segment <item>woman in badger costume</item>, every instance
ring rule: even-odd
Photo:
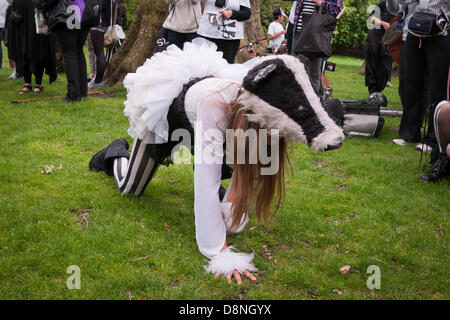
[[[131,156],[127,152],[129,143],[123,139],[114,140],[109,146],[95,154],[88,166],[93,170],[103,171],[114,177],[122,194],[132,193],[138,197],[144,191],[159,166],[179,142],[171,136],[178,129],[188,130],[194,138],[194,178],[196,238],[200,252],[211,260],[205,270],[216,275],[225,275],[230,283],[233,275],[239,285],[242,275],[254,281],[255,277],[250,272],[257,270],[252,263],[253,255],[236,252],[233,247],[227,246],[226,235],[242,231],[248,220],[247,210],[254,209],[259,219],[266,220],[272,215],[272,201],[276,203],[274,212],[279,207],[284,191],[284,166],[287,161],[286,142],[291,141],[302,141],[320,151],[340,148],[344,136],[341,129],[330,118],[314,92],[304,67],[295,57],[287,56],[256,58],[245,64],[230,65],[222,57],[222,53],[216,51],[216,46],[205,39],[196,39],[191,43],[186,43],[183,51],[173,45],[149,59],[134,74],[128,74],[124,81],[128,93],[124,112],[129,117],[130,125],[128,132],[134,139]],[[259,158],[255,165],[250,162],[248,153],[244,163],[234,161],[232,178],[223,202],[219,197],[221,178],[228,178],[223,160],[224,154],[225,133],[227,129],[268,129],[272,135],[265,135],[265,145],[279,143],[278,171],[274,174],[268,175],[261,174],[264,167]],[[216,161],[202,161],[206,154],[211,154]],[[249,149],[248,138],[245,143],[245,150]],[[236,153],[230,157],[236,159]]]

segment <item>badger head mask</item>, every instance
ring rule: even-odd
[[[296,58],[285,54],[275,57],[256,58],[250,62],[250,70],[244,79],[242,85],[245,90],[239,98],[239,102],[243,105],[243,108],[250,111],[247,115],[248,121],[257,123],[263,128],[279,130],[279,135],[288,140],[304,142],[318,151],[332,150],[340,147],[344,138],[343,132],[328,115],[319,98],[313,89],[303,64]]]

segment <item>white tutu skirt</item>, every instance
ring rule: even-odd
[[[185,43],[183,51],[174,45],[169,46],[167,50],[156,54],[137,69],[135,73],[129,73],[124,80],[124,85],[127,90],[124,113],[129,118],[130,126],[128,132],[131,137],[141,139],[144,143],[155,144],[166,143],[169,139],[168,134],[169,130],[167,118],[168,111],[173,101],[181,92],[184,85],[194,78],[201,78],[210,76],[229,79],[242,83],[242,79],[248,72],[247,66],[237,64],[233,65],[228,64],[222,57],[224,53],[216,51],[218,46],[202,38],[198,38],[189,43]]]

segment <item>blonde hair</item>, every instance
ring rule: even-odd
[[[258,158],[255,164],[250,163],[249,158],[249,136],[245,136],[245,162],[241,165],[237,160],[237,148],[234,148],[234,170],[233,183],[232,187],[234,192],[233,208],[232,229],[238,227],[244,214],[250,209],[255,210],[258,219],[264,223],[268,223],[276,213],[280,207],[281,202],[285,194],[285,164],[288,163],[292,171],[292,167],[288,156],[286,139],[280,137],[279,142],[279,168],[276,174],[272,175],[261,175],[261,169],[266,166],[260,162],[258,151]],[[247,121],[246,115],[253,112],[243,108],[242,104],[238,103],[238,98],[242,93],[242,89],[235,100],[226,106],[229,122],[229,128],[236,130],[240,129],[245,132],[250,129],[255,129],[258,133],[261,128],[257,123]],[[237,137],[235,134],[233,143],[237,146]],[[258,149],[259,147],[259,136],[258,139]]]

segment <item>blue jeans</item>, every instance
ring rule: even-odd
[[[0,28],[0,69],[2,69],[2,61],[3,57],[2,52],[2,46],[3,28]]]

